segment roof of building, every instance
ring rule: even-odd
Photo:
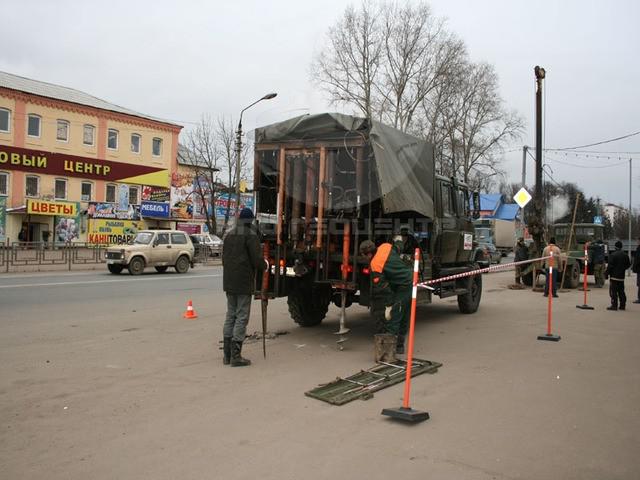
[[[179,142],[178,147],[177,163],[181,165],[194,167],[206,170],[219,171],[220,169],[213,165],[201,156],[199,156],[194,152]]]
[[[0,71],[0,87],[27,93],[77,104],[115,112],[176,126],[183,127],[181,125],[134,111],[106,101],[75,89],[23,77],[5,72]]]
[[[502,194],[480,194],[480,210],[485,211],[495,211],[499,206],[502,199]]]
[[[512,221],[516,219],[520,208],[517,204],[502,204],[498,209],[494,217],[499,219]]]

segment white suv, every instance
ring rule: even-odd
[[[114,274],[119,274],[126,267],[131,275],[140,275],[146,267],[154,267],[158,273],[164,273],[169,266],[173,266],[178,273],[186,273],[193,265],[194,247],[186,232],[174,230],[144,230],[138,232],[132,244],[121,246],[113,246],[106,249],[106,259],[108,270]]]

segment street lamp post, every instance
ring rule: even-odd
[[[241,166],[242,144],[242,116],[244,112],[251,107],[263,100],[270,100],[277,96],[277,93],[268,93],[258,100],[241,110],[239,121],[236,134],[236,220],[239,216],[240,210],[240,184]]]

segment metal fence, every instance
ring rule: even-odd
[[[27,270],[69,270],[86,268],[91,265],[97,266],[105,263],[105,256],[106,246],[79,242],[68,243],[26,242],[13,242],[7,241],[0,245],[0,273],[4,273]],[[194,263],[207,264],[215,264],[218,258],[211,256],[209,251],[197,245],[194,257]]]

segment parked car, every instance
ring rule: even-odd
[[[119,274],[126,267],[131,275],[140,275],[146,267],[154,267],[158,273],[163,273],[172,265],[178,273],[186,273],[193,265],[194,247],[189,237],[185,232],[174,230],[144,230],[138,232],[132,244],[108,247],[105,254],[108,270],[114,274]]]
[[[485,250],[485,255],[490,261],[490,263],[500,263],[502,259],[502,253],[497,249],[493,243],[487,242],[479,242],[478,247]]]
[[[212,234],[207,233],[203,234],[194,234],[190,236],[193,242],[206,247],[208,251],[210,256],[220,256],[222,252],[223,242],[224,241],[217,236]]]

